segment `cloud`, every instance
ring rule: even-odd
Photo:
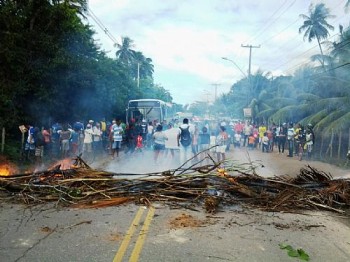
[[[90,8],[102,22],[113,36],[118,39],[122,36],[127,36],[134,40],[136,50],[142,51],[146,57],[152,58],[155,68],[155,79],[166,89],[170,90],[177,103],[188,103],[192,101],[194,96],[204,89],[210,89],[213,94],[212,83],[221,83],[223,87],[220,92],[227,90],[235,82],[242,78],[242,74],[233,63],[223,61],[220,57],[227,57],[233,60],[244,72],[248,72],[249,58],[249,48],[241,48],[242,44],[247,45],[262,46],[252,50],[251,69],[252,73],[259,69],[276,73],[292,73],[295,68],[309,59],[311,55],[319,52],[316,42],[309,43],[303,41],[303,35],[297,32],[302,23],[298,15],[308,13],[309,1],[286,0],[280,2],[273,0],[262,1],[244,0],[203,0],[199,1],[157,0],[138,1],[124,0],[89,0]],[[326,6],[331,8],[332,13],[336,13],[339,20],[335,20],[336,24],[346,20],[343,3],[326,0]],[[100,29],[96,28],[98,40],[103,47],[113,58],[116,50],[113,46],[113,42],[104,35]],[[183,94],[182,86],[188,86],[193,93],[191,95]]]

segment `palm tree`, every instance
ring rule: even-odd
[[[85,18],[85,13],[87,12],[88,6],[88,0],[49,0],[50,3],[54,5],[58,4],[62,4],[66,5],[75,10],[76,10],[77,13],[81,15]]]
[[[304,19],[304,23],[299,29],[299,33],[305,31],[304,36],[304,40],[307,38],[309,42],[316,38],[319,46],[322,57],[323,57],[323,52],[320,41],[323,39],[327,39],[329,35],[329,30],[334,30],[333,26],[327,23],[326,19],[334,17],[328,13],[330,12],[329,8],[326,8],[324,3],[318,3],[314,8],[313,4],[310,4],[309,9],[309,16],[302,14],[299,16]],[[324,68],[324,58],[322,61],[322,65]]]
[[[135,52],[132,48],[134,47],[133,40],[128,37],[122,37],[122,43],[120,44],[116,44],[117,48],[119,49],[116,53],[117,58],[125,65],[127,66],[131,65],[132,61],[133,61]]]
[[[136,51],[133,56],[133,62],[135,65],[135,69],[138,69],[139,71],[139,77],[142,79],[153,79],[154,66],[153,66],[151,58],[146,58],[143,54],[142,52]]]
[[[330,44],[332,44],[333,50],[332,49],[331,54],[336,60],[339,64],[344,64],[348,61],[350,60],[350,28],[347,28],[345,31],[341,30],[340,34],[340,38],[338,42],[334,42]]]

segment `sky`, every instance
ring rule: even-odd
[[[259,70],[269,74],[273,77],[293,74],[294,70],[310,61],[309,58],[320,51],[316,41],[309,42],[303,39],[303,33],[299,35],[299,28],[303,23],[300,13],[308,15],[310,3],[316,4],[322,1],[329,9],[334,18],[327,20],[335,28],[330,33],[329,41],[336,41],[339,34],[339,23],[345,27],[349,26],[350,12],[344,10],[346,0],[311,1],[303,0],[266,0],[262,1],[250,0],[98,0],[89,0],[89,10],[88,21],[96,32],[95,39],[97,44],[106,52],[109,57],[114,58],[117,50],[113,43],[121,43],[121,37],[130,37],[134,42],[134,50],[143,52],[144,56],[152,59],[154,67],[154,82],[162,86],[171,93],[174,102],[181,104],[188,104],[198,101],[211,102],[220,95],[228,92],[233,84],[248,75],[250,48],[241,46],[254,46],[251,50],[251,73],[255,74]],[[222,60],[223,56],[230,60]]]

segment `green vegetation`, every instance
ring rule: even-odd
[[[288,256],[297,258],[304,261],[309,261],[310,259],[309,255],[302,249],[295,249],[291,246],[286,244],[279,244],[280,249],[285,249],[287,252]]]
[[[144,56],[141,52],[133,50],[133,41],[125,36],[114,59],[107,57],[94,41],[94,32],[89,25],[84,24],[87,1],[79,0],[72,1],[64,0],[51,1],[45,0],[30,0],[26,1],[2,0],[0,4],[0,90],[0,127],[5,127],[9,134],[13,129],[17,132],[19,124],[46,125],[58,121],[70,122],[82,119],[123,117],[128,99],[150,97],[171,101],[171,95],[162,86],[154,84],[152,60]]]

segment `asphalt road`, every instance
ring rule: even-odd
[[[244,206],[226,207],[214,215],[208,215],[200,205],[196,211],[185,209],[176,209],[161,203],[154,203],[151,208],[132,204],[120,206],[96,209],[55,208],[54,204],[31,207],[9,203],[3,198],[0,207],[0,261],[9,261],[273,261],[301,261],[288,255],[286,250],[280,248],[280,244],[289,245],[295,249],[303,249],[309,256],[311,261],[350,261],[350,237],[349,218],[334,213],[322,212],[308,212],[304,214],[270,213],[254,210]],[[305,166],[306,162],[302,163],[296,159],[288,159],[283,155],[272,153],[248,152],[250,161],[262,161],[265,167],[258,170],[266,175],[276,175],[275,172],[287,173],[297,171],[296,165]],[[142,160],[127,156],[113,161],[105,160],[94,165],[119,172],[128,171],[141,171],[145,173],[157,167],[152,162],[152,154]],[[231,152],[227,156],[240,161],[247,161],[247,152],[237,150]],[[337,170],[336,176],[346,175],[348,171],[330,166],[330,170]],[[177,163],[165,159],[161,168],[170,167]],[[292,167],[282,168],[286,165]]]
[[[51,206],[40,206],[28,208],[18,205],[2,204],[0,226],[0,253],[1,261],[299,261],[288,256],[286,250],[280,249],[279,244],[287,244],[296,249],[301,248],[309,255],[312,261],[350,261],[350,228],[345,223],[347,219],[327,213],[313,212],[306,215],[277,213],[266,213],[241,207],[234,207],[220,212],[214,215],[209,215],[199,208],[198,212],[181,209],[171,209],[166,206],[155,204],[154,217],[151,209],[142,206],[130,205],[97,209],[56,209]]]

